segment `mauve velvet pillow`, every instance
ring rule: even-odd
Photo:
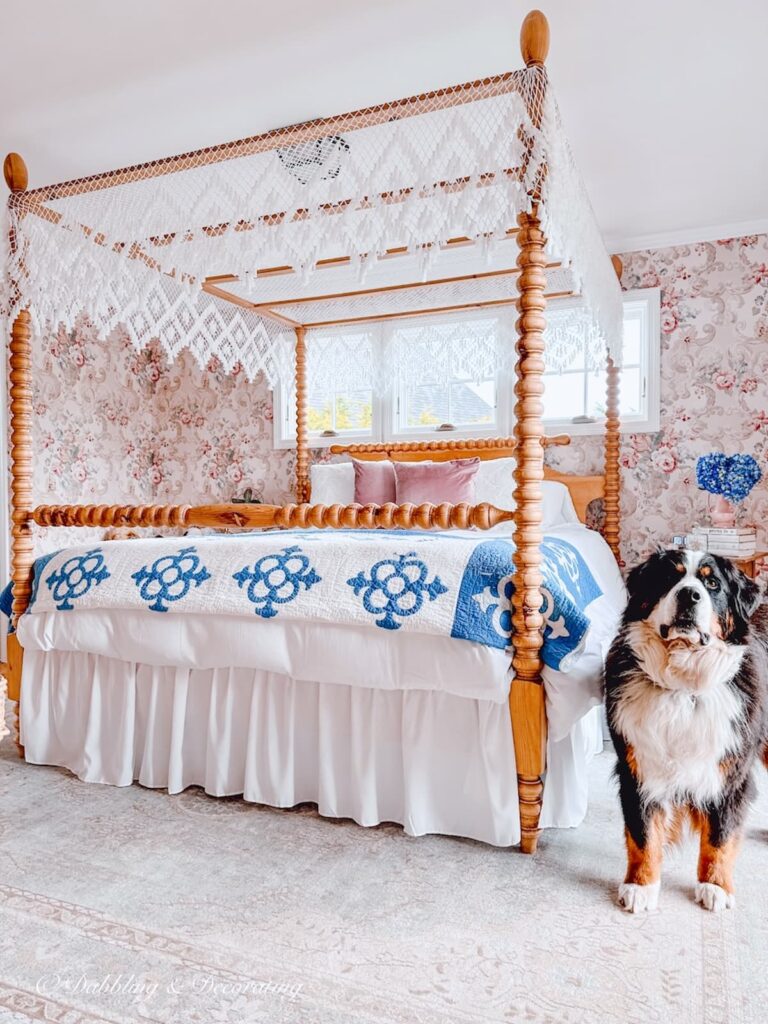
[[[396,499],[398,504],[412,503],[417,505],[427,502],[434,504],[445,502],[456,504],[462,502],[475,503],[475,479],[480,463],[479,457],[438,462],[410,463],[394,463],[394,472],[396,480]]]
[[[381,505],[396,500],[396,488],[395,475],[392,462],[387,460],[375,461],[361,461],[353,459],[354,475],[354,499],[356,503]]]

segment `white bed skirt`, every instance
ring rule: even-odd
[[[22,737],[28,762],[66,767],[84,781],[124,786],[135,782],[176,793],[196,784],[213,796],[243,795],[245,800],[278,807],[314,802],[323,816],[352,819],[363,826],[396,821],[412,836],[434,833],[467,837],[503,847],[519,843],[520,833],[514,753],[507,705],[432,691],[393,691],[337,684],[308,682],[253,668],[183,669],[130,663],[84,652],[25,650],[21,716]],[[587,763],[602,747],[601,708],[594,708],[560,741],[550,743],[542,822],[543,827],[571,827],[580,824],[587,810]]]

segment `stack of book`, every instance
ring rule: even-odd
[[[754,527],[735,527],[731,528],[713,527],[696,527],[692,532],[691,536],[696,547],[713,553],[723,555],[732,559],[747,559],[756,552],[756,531]]]

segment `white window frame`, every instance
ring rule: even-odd
[[[507,436],[512,433],[514,402],[514,373],[512,369],[499,369],[496,380],[496,422],[473,428],[458,426],[451,431],[421,429],[397,430],[398,389],[392,380],[385,394],[373,395],[371,432],[340,432],[331,437],[314,436],[310,438],[310,447],[321,449],[336,444],[391,442],[449,439],[453,436],[464,438],[479,438],[493,436]],[[634,433],[655,432],[660,429],[660,288],[631,290],[623,293],[623,307],[639,310],[643,319],[643,336],[647,343],[641,346],[641,373],[646,395],[645,414],[638,416],[621,416],[621,431]],[[274,449],[291,449],[296,447],[295,421],[289,421],[290,403],[284,387],[276,387],[273,396]],[[570,419],[547,419],[543,421],[546,435],[566,433],[572,436],[599,435],[604,432],[604,417],[588,422],[575,422]],[[375,341],[382,358],[386,358],[388,331],[402,325],[404,321],[396,321],[391,324],[382,324]],[[489,312],[486,316],[499,319],[504,331],[508,322],[510,333],[514,334],[514,312]],[[477,320],[483,311],[474,311],[457,316],[447,316],[445,321]]]
[[[622,295],[624,309],[634,309],[640,312],[643,322],[643,337],[646,343],[641,345],[640,358],[641,379],[645,392],[645,411],[639,415],[631,416],[622,414],[620,420],[622,433],[645,433],[657,432],[660,428],[660,347],[661,333],[660,316],[661,294],[659,288],[627,290]],[[603,416],[589,422],[575,422],[571,419],[544,418],[543,422],[547,436],[566,432],[571,436],[603,435],[605,422]],[[618,379],[621,390],[621,372]],[[544,357],[546,363],[546,351]]]
[[[383,403],[383,424],[386,440],[396,442],[458,438],[479,438],[496,436],[505,431],[510,422],[511,392],[507,375],[497,370],[496,379],[496,422],[470,427],[458,425],[452,430],[438,430],[419,427],[399,429],[399,404],[403,398],[403,387],[398,388],[392,380]],[[452,324],[486,319],[500,321],[502,332],[508,328],[514,331],[514,315],[510,321],[508,311],[480,309],[464,313],[448,314],[438,318],[440,323]],[[419,322],[418,318],[399,320],[387,326],[387,331],[405,327]],[[382,344],[386,345],[386,338],[382,338]]]
[[[384,435],[383,427],[385,396],[378,396],[374,393],[372,397],[372,420],[370,432],[348,431],[338,432],[331,436],[322,436],[314,435],[309,437],[309,447],[313,449],[324,449],[336,444],[375,443],[381,440]],[[291,403],[284,387],[278,386],[273,392],[273,446],[275,450],[296,449],[296,426],[295,419],[291,414]]]

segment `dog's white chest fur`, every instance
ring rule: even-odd
[[[664,806],[683,801],[702,807],[717,797],[722,787],[721,761],[737,748],[744,705],[729,684],[743,657],[743,648],[737,652],[715,676],[711,662],[707,678],[698,688],[658,685],[666,681],[652,679],[642,669],[628,676],[623,684],[614,715],[619,730],[633,749],[641,792],[645,800]],[[641,659],[641,666],[651,667]]]

